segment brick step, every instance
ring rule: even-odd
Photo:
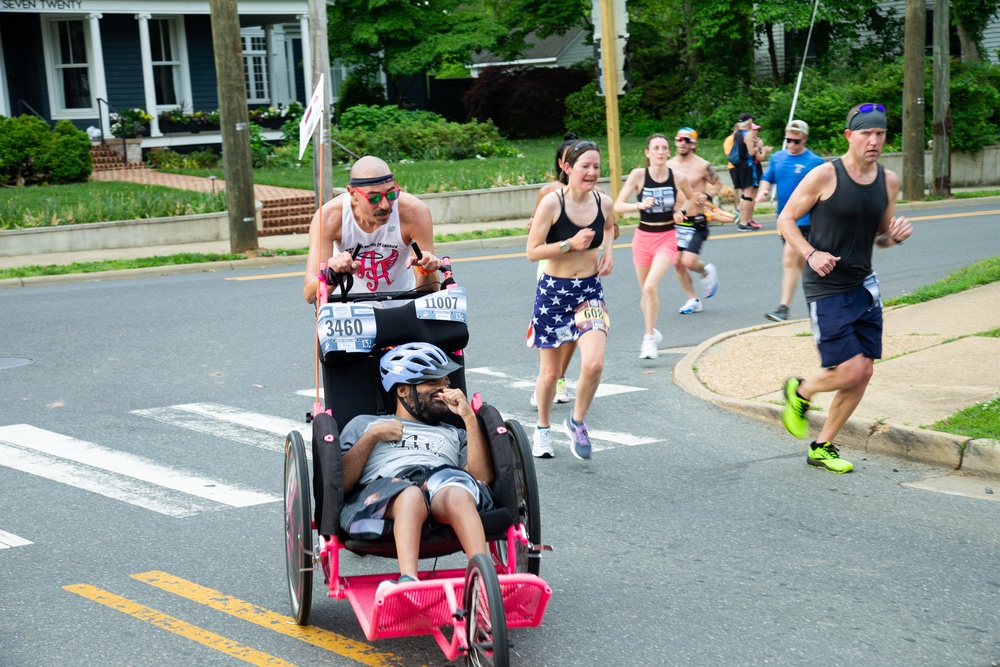
[[[315,203],[313,197],[292,197],[294,198],[271,199],[263,200],[264,208],[289,207],[298,207],[303,206],[314,207]]]
[[[262,208],[262,214],[265,218],[286,217],[293,217],[306,216],[310,218],[316,213],[311,206],[305,206],[303,207],[298,207]]]
[[[293,226],[305,227],[307,231],[311,221],[311,217],[306,217],[286,216],[288,217],[268,218],[262,217],[262,223],[265,228]]]
[[[308,235],[308,225],[299,225],[297,226],[267,227],[258,232],[259,236],[269,236],[295,234],[299,234]],[[303,240],[303,247],[308,246],[308,238],[306,235]]]

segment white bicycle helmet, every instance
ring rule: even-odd
[[[393,386],[400,383],[414,385],[430,380],[442,378],[459,369],[460,365],[453,361],[438,347],[429,343],[416,342],[401,345],[384,354],[380,362],[380,372],[384,389],[391,393]]]

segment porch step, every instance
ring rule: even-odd
[[[261,211],[263,227],[260,235],[271,235],[301,233],[308,233],[310,224],[315,212],[315,205],[312,196],[295,196],[285,198],[265,200]]]
[[[144,169],[148,167],[145,163],[124,163],[118,152],[103,144],[99,144],[91,146],[92,163],[94,172],[122,169]]]

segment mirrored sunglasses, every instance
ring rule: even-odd
[[[355,189],[355,191],[372,206],[376,206],[382,201],[383,197],[388,201],[392,202],[397,200],[401,192],[401,188],[393,181],[394,188],[384,193],[365,193]]]

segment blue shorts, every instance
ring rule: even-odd
[[[838,365],[860,354],[869,359],[880,359],[882,352],[882,337],[883,321],[881,305],[866,287],[860,286],[850,292],[821,298],[809,304],[813,336],[820,354],[822,366],[828,368]]]
[[[592,330],[601,330],[607,335],[610,325],[601,282],[597,275],[586,278],[559,278],[543,274],[538,283],[533,313],[526,336],[526,343],[529,347],[542,348],[555,348],[566,342],[577,340],[580,336]]]

